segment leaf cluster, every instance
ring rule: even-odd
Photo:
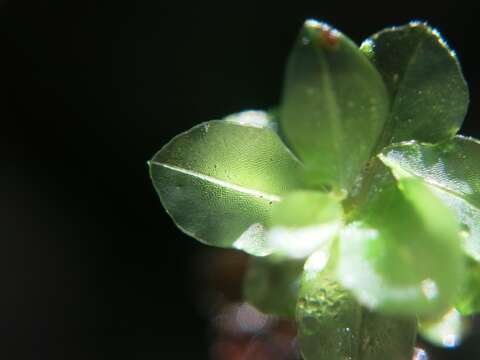
[[[282,102],[274,111],[246,111],[199,125],[175,137],[157,153],[149,163],[152,181],[164,207],[182,231],[207,245],[236,248],[252,255],[245,282],[245,298],[263,311],[297,319],[300,344],[305,359],[411,359],[418,320],[421,333],[433,343],[455,346],[465,327],[462,318],[480,311],[480,142],[457,134],[467,112],[469,93],[456,56],[436,30],[424,23],[416,22],[383,30],[367,39],[358,47],[344,34],[324,23],[309,19],[303,26],[287,62]]]

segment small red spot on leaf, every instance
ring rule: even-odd
[[[332,48],[336,47],[339,41],[339,35],[337,31],[329,27],[325,27],[323,28],[322,28],[319,34],[324,44],[331,48]]]

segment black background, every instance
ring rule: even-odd
[[[219,6],[181,2],[171,6],[161,1],[45,1],[2,0],[0,7],[0,115],[2,124],[0,147],[1,164],[0,247],[0,359],[207,359],[208,341],[206,322],[195,308],[192,259],[202,247],[177,230],[162,209],[148,179],[146,161],[171,137],[197,123],[249,108],[265,108],[277,103],[280,97],[285,59],[301,24],[307,16],[327,20],[358,42],[379,29],[417,19],[427,20],[441,31],[458,54],[471,89],[471,106],[462,133],[480,137],[478,121],[480,80],[477,20],[480,8],[459,3],[387,2],[381,7],[372,3],[320,2],[314,7],[303,6],[298,2],[267,6],[260,3],[226,2]],[[445,352],[434,359],[479,359],[478,334],[456,352]]]

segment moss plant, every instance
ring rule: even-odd
[[[465,331],[465,317],[480,311],[480,144],[477,140],[457,135],[467,111],[468,90],[455,54],[437,32],[425,23],[415,22],[382,30],[357,46],[345,35],[324,23],[309,19],[303,26],[287,62],[282,102],[274,112],[246,111],[201,124],[175,137],[149,161],[151,178],[164,207],[181,230],[207,245],[239,249],[253,256],[245,278],[244,297],[262,311],[296,319],[301,352],[306,360],[411,360],[417,331],[436,345],[456,346]]]

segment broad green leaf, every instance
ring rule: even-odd
[[[305,164],[309,182],[312,186],[332,188],[339,192],[349,189],[362,168],[369,159],[383,128],[388,112],[388,96],[382,78],[367,58],[350,39],[324,23],[307,20],[292,51],[287,64],[280,120],[280,130],[286,141]]]
[[[465,273],[460,294],[455,304],[455,308],[459,311],[461,315],[465,316],[474,315],[480,313],[480,264],[479,262],[468,259]]]
[[[210,245],[222,247],[235,247],[256,255],[265,255],[269,253],[264,241],[264,226],[273,205],[281,200],[283,194],[300,187],[302,183],[302,166],[282,143],[278,136],[268,125],[267,114],[259,112],[251,112],[235,117],[230,117],[225,121],[212,121],[198,125],[174,138],[157,153],[149,163],[151,178],[163,205],[180,229],[200,241]]]
[[[268,229],[266,236],[268,246],[273,249],[274,253],[279,256],[301,259],[307,257],[320,247],[327,247],[335,236],[342,225],[343,210],[339,199],[331,195],[315,191],[300,190],[287,194],[281,202],[275,204],[272,209],[270,218],[267,223]]]
[[[362,44],[361,49],[372,61],[382,75],[388,89],[391,99],[391,122],[388,126],[394,141],[415,140],[429,142],[436,142],[451,138],[460,128],[467,110],[469,99],[468,87],[463,77],[461,69],[454,52],[448,46],[438,32],[424,23],[413,22],[408,25],[386,29],[374,35]]]
[[[265,313],[288,318],[294,318],[300,280],[303,270],[304,261],[298,260],[280,260],[270,257],[251,257],[249,261],[247,270],[244,281],[244,299],[253,305],[259,310]]]
[[[298,336],[301,351],[305,360],[367,360],[410,360],[412,357],[416,331],[416,320],[412,318],[397,318],[372,312],[359,305],[355,298],[338,283],[328,264],[325,269],[326,257],[321,253],[314,253],[307,261],[305,265],[305,272],[302,280],[297,308]]]
[[[419,331],[420,335],[425,339],[437,346],[451,348],[458,346],[468,334],[470,328],[468,319],[462,317],[459,311],[453,308],[452,308],[440,319],[438,321],[431,323],[424,323],[420,322]]]
[[[423,144],[412,142],[396,144],[384,149],[380,156],[381,160],[390,167],[397,177],[414,176],[422,179],[437,196],[455,213],[462,224],[462,235],[465,252],[480,263],[480,143],[474,139],[457,136],[450,141],[434,145],[430,144]]]
[[[432,317],[442,313],[455,301],[463,269],[463,257],[460,244],[458,224],[453,214],[423,183],[416,179],[409,178],[400,180],[399,186],[386,186],[363,210],[363,214],[340,233],[340,255],[337,270],[337,275],[340,282],[354,293],[360,302],[370,308],[387,313],[428,316]]]

